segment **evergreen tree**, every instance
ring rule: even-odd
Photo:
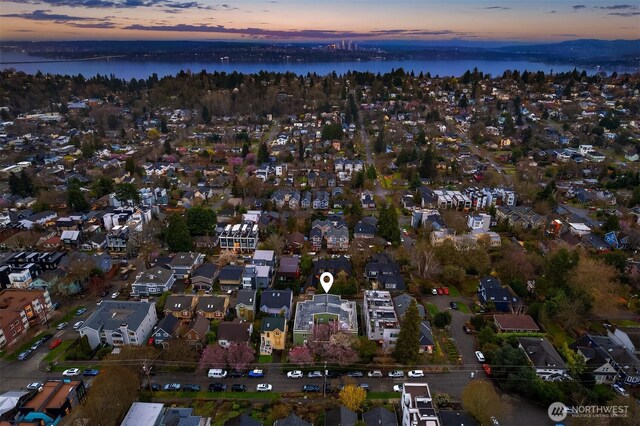
[[[18,195],[22,197],[26,197],[35,195],[35,188],[33,184],[31,179],[25,170],[22,170],[19,175],[15,173],[11,173],[9,177],[9,185],[11,194]]]
[[[420,325],[420,318],[416,301],[413,299],[406,312],[402,321],[400,331],[393,356],[398,363],[407,364],[415,364],[419,359]]]
[[[140,196],[138,191],[134,184],[130,183],[122,183],[117,185],[115,189],[116,195],[116,199],[121,202],[128,203],[133,203],[134,206],[140,202]]]
[[[205,104],[202,109],[202,118],[205,123],[209,123],[211,120],[211,115],[209,110],[207,106]]]
[[[217,220],[217,216],[215,212],[209,208],[204,206],[195,206],[186,211],[186,221],[189,231],[192,236],[199,235],[211,235],[215,230]]]
[[[90,210],[90,206],[79,187],[75,186],[70,186],[67,192],[67,203],[70,208],[74,211],[79,212],[84,212]]]
[[[386,143],[384,139],[384,131],[380,131],[376,140],[374,144],[374,149],[375,153],[382,154],[380,153],[385,153],[386,149]]]
[[[170,155],[172,151],[171,145],[169,140],[167,138],[164,142],[164,150],[165,154]]]
[[[192,240],[185,219],[180,214],[176,213],[169,218],[169,223],[166,232],[166,241],[169,247],[172,252],[189,252],[192,248]]]
[[[302,139],[299,139],[298,146],[298,158],[300,162],[304,161],[304,147]]]
[[[430,179],[435,177],[436,175],[435,162],[433,150],[431,146],[429,146],[423,155],[422,162],[419,169],[420,177]]]
[[[266,163],[269,159],[269,154],[267,146],[265,142],[264,142],[260,144],[258,152],[257,159],[258,164]]]
[[[133,157],[128,157],[125,162],[125,171],[131,174],[132,175],[134,175],[136,171],[136,165],[134,160]]]
[[[375,167],[372,165],[370,165],[367,170],[367,176],[369,180],[375,180],[377,177],[377,173]]]
[[[390,204],[391,205],[383,205],[380,211],[378,223],[378,235],[390,242],[398,244],[400,241],[400,233],[397,214],[394,206]]]

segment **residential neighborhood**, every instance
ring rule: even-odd
[[[471,70],[456,78],[397,70],[382,75],[356,72],[343,75],[195,74],[128,82],[95,76],[78,83],[73,78],[2,71],[0,139],[0,376],[0,424],[81,422],[105,389],[123,388],[115,424],[424,425],[547,424],[547,407],[558,400],[567,406],[635,404],[640,383],[640,162],[640,77],[636,74],[510,72],[494,76]],[[55,105],[30,98],[18,103],[20,86],[28,85],[57,94]],[[492,402],[476,408],[471,401],[479,394],[490,396]]]

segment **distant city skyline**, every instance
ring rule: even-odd
[[[413,0],[375,1],[356,0],[348,1],[325,0],[321,2],[308,0],[243,0],[224,3],[207,0],[3,0],[0,10],[0,40],[180,40],[313,41],[330,43],[342,40],[358,43],[380,40],[440,40],[550,42],[586,38],[609,39],[640,39],[640,1],[632,1],[542,0],[525,2],[521,1],[453,0],[445,1]]]

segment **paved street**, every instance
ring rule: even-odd
[[[450,308],[450,302],[454,301],[459,304],[464,303],[469,306],[471,301],[469,298],[461,297],[455,297],[443,295],[425,296],[423,300],[430,303],[434,303],[440,311],[448,310],[452,316],[452,321],[450,326],[451,334],[454,339],[460,355],[462,356],[464,366],[468,369],[472,368],[476,368],[482,371],[481,366],[476,359],[475,354],[477,344],[473,335],[464,333],[463,327],[465,323],[469,321],[472,315],[464,313],[458,310],[454,310]]]

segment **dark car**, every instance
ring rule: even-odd
[[[364,376],[363,372],[359,371],[352,371],[348,373],[349,378],[350,377],[362,377]]]
[[[223,392],[227,390],[227,385],[223,383],[213,383],[208,386],[208,391],[211,392]]]
[[[333,371],[331,370],[326,373],[326,377],[331,378],[339,378],[343,376],[344,374],[343,372],[337,371]]]
[[[40,341],[43,343],[49,340],[53,337],[53,334],[46,334],[41,337]]]
[[[105,290],[103,291],[99,294],[100,296],[101,297],[105,297],[109,294],[109,290]]]
[[[87,369],[83,371],[82,375],[85,376],[96,376],[99,374],[99,370],[95,369]]]
[[[159,391],[161,390],[161,386],[159,384],[155,383],[150,383],[147,388],[152,391]]]
[[[472,333],[471,329],[467,326],[465,326],[467,325],[463,326],[463,330],[466,334],[470,334]]]
[[[455,302],[450,302],[450,305],[451,309],[456,310],[458,309],[457,303]]]
[[[195,392],[199,392],[200,390],[200,386],[196,384],[183,384],[181,390],[184,391]]]
[[[233,384],[231,388],[231,391],[234,392],[246,392],[247,390],[247,386],[243,384]]]
[[[302,387],[302,391],[305,392],[320,392],[320,386],[316,385],[305,385]]]
[[[229,377],[234,378],[240,378],[244,377],[244,373],[242,371],[234,370],[230,372]]]

